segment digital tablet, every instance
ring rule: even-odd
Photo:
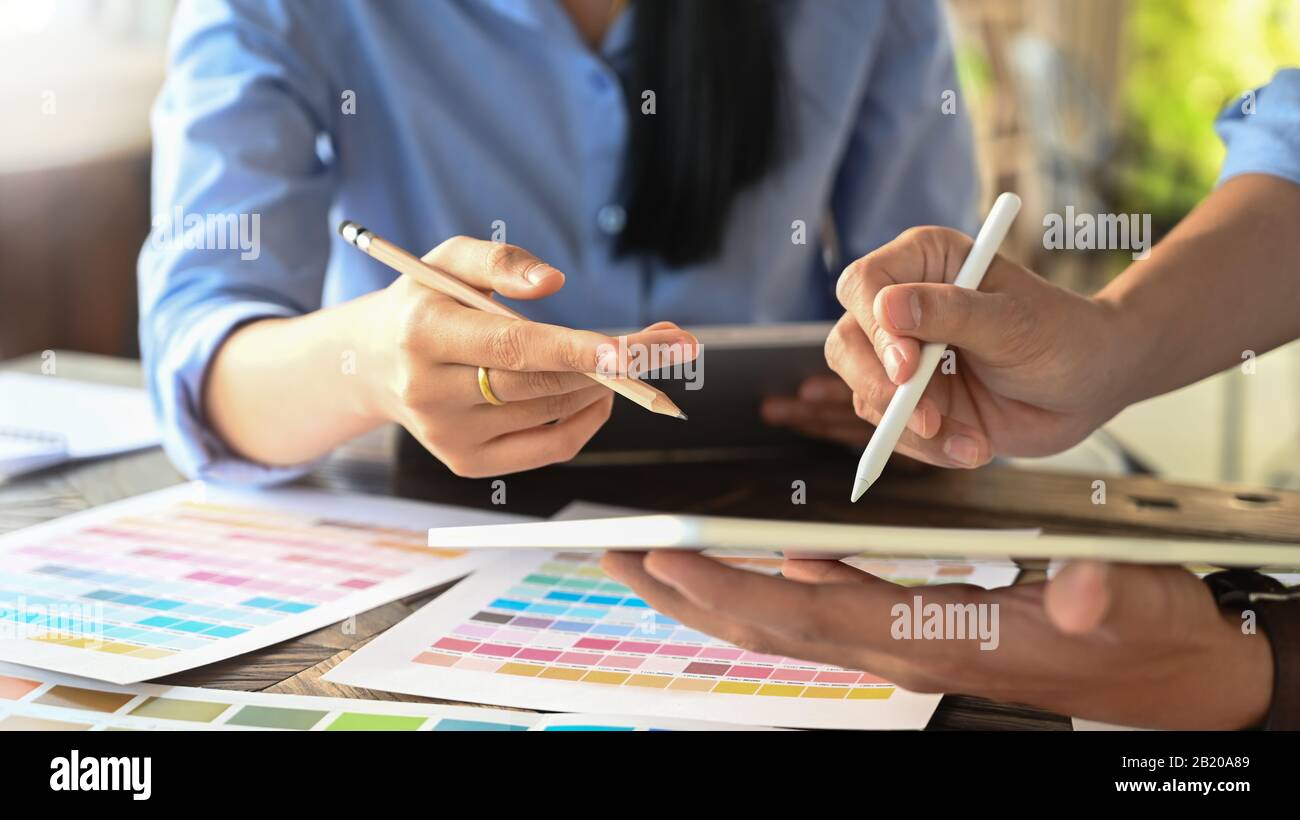
[[[808,446],[808,440],[788,430],[767,426],[760,417],[760,404],[766,396],[795,396],[801,383],[811,376],[831,373],[824,359],[824,344],[832,323],[811,323],[694,327],[687,328],[699,339],[703,356],[689,365],[649,375],[643,379],[665,392],[690,417],[684,421],[650,413],[627,401],[615,400],[611,418],[584,448],[573,464],[607,463],[613,454],[642,455],[672,451],[725,454],[759,450],[788,450]],[[626,331],[608,331],[615,337]]]
[[[1300,545],[1262,542],[1224,542],[1151,538],[1043,534],[1032,538],[1010,537],[995,530],[980,531],[666,514],[656,514],[464,527],[429,529],[430,547],[465,549],[542,549],[584,551],[672,549],[698,551],[708,549],[762,550],[800,558],[836,558],[866,553],[903,557],[988,557],[1086,559],[1155,564],[1206,564],[1215,566],[1300,567]]]

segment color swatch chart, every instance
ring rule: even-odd
[[[746,728],[714,723],[661,720],[630,716],[548,715],[499,709],[235,691],[142,684],[119,686],[8,664],[0,664],[0,731],[224,730],[229,731],[274,730],[319,731],[608,731],[727,730]]]
[[[424,528],[437,519],[474,523],[509,520],[509,516],[388,499],[305,490],[237,492],[190,484],[99,508],[4,536],[0,547],[0,659],[121,683],[153,678],[270,645],[465,574],[483,561],[479,557],[424,547]]]
[[[517,550],[478,572],[362,648],[325,675],[326,680],[352,685],[457,700],[556,710],[623,712],[804,728],[922,728],[928,721],[941,696],[910,693],[865,672],[746,651],[673,621],[650,608],[628,588],[605,577],[598,565],[600,554]]]

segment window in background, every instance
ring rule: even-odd
[[[957,39],[959,71],[976,127],[986,194],[1015,189],[1026,201],[1009,254],[1060,284],[1084,292],[1095,291],[1130,262],[1128,251],[1044,251],[1042,216],[1072,206],[1076,212],[1149,214],[1158,239],[1213,188],[1224,153],[1213,127],[1218,112],[1244,92],[1267,82],[1279,67],[1300,65],[1300,0],[1008,0],[949,0]],[[1258,358],[1253,375],[1236,369],[1125,411],[1107,427],[1117,440],[1163,476],[1186,481],[1239,481],[1300,488],[1300,342]]]
[[[148,111],[163,78],[167,30],[174,4],[169,0],[0,0],[0,110],[4,110],[4,128],[0,130],[0,359],[45,349],[60,348],[129,356],[136,352],[135,258],[149,228],[148,179],[149,140]]]
[[[0,131],[0,173],[85,161],[148,148],[148,109],[162,81],[167,28],[174,5],[170,0],[0,0],[0,105],[6,114],[6,127]]]

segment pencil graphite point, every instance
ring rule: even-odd
[[[688,416],[683,412],[679,411],[674,417],[681,420],[687,420]]]

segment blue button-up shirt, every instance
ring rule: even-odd
[[[621,77],[629,68],[634,8],[620,16],[597,52],[587,47],[556,0],[448,0],[421,2],[196,1],[181,3],[174,24],[167,81],[153,112],[155,229],[140,258],[141,334],[146,370],[169,453],[184,473],[209,479],[260,483],[288,478],[296,471],[267,469],[237,459],[204,423],[199,406],[204,373],[218,346],[236,325],[256,318],[297,315],[385,287],[396,274],[346,245],[331,229],[342,218],[354,219],[418,254],[459,233],[523,246],[567,273],[565,288],[546,300],[515,305],[530,318],[577,327],[631,327],[667,318],[685,325],[808,320],[835,316],[834,278],[823,259],[822,236],[835,235],[841,261],[861,256],[914,224],[944,224],[970,231],[977,190],[970,133],[957,85],[943,14],[937,0],[787,2],[780,8],[791,141],[783,164],[737,200],[717,259],[672,271],[653,259],[613,254],[626,215],[618,196],[630,130]],[[222,215],[244,215],[245,245],[213,239],[212,224]]]
[[[1229,149],[1220,176],[1220,182],[1244,173],[1262,173],[1280,177],[1300,185],[1300,68],[1288,68],[1278,72],[1268,85],[1243,95],[1224,109],[1215,127]]]

